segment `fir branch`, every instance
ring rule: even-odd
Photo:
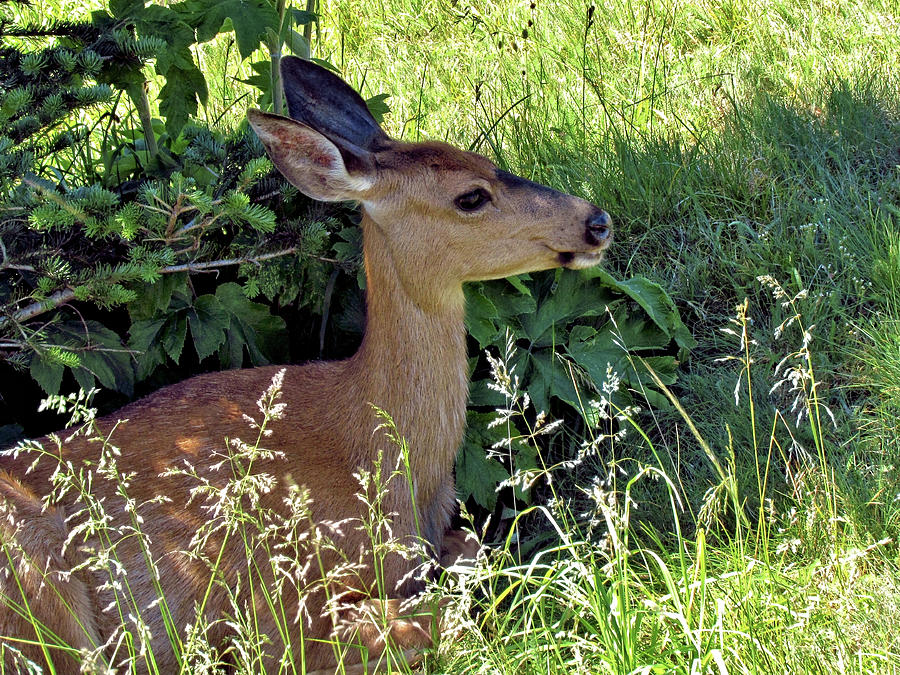
[[[167,266],[158,270],[160,274],[169,274],[183,272],[197,272],[248,263],[258,264],[264,261],[292,254],[297,252],[297,246],[286,249],[254,256],[216,260],[212,261],[193,263],[187,263]],[[21,323],[67,303],[76,298],[74,289],[67,288],[55,292],[42,301],[35,302],[13,313],[8,317],[0,319],[0,330],[6,329],[7,325]],[[340,262],[333,259],[334,263]]]
[[[226,259],[196,263],[186,263],[178,265],[169,266],[160,270],[161,273],[168,273],[200,271],[248,263],[258,263],[297,252],[297,247],[290,247],[290,248],[257,256]]]

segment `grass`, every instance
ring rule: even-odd
[[[445,582],[440,592],[455,599],[450,615],[459,633],[426,662],[427,672],[608,673],[692,672],[897,672],[900,668],[900,434],[900,104],[900,11],[888,0],[629,2],[421,2],[386,0],[372,3],[323,2],[316,54],[328,59],[368,96],[389,92],[388,131],[404,139],[439,138],[481,151],[511,170],[591,199],[614,215],[617,237],[608,264],[620,276],[644,274],[671,292],[699,345],[683,364],[672,394],[681,406],[618,417],[626,439],[605,438],[579,468],[554,471],[555,498],[520,515],[490,556]],[[206,62],[217,64],[208,116],[235,125],[243,113],[230,103],[241,93],[230,77],[242,72],[212,45]],[[542,530],[556,543],[536,555],[522,556],[523,542]],[[707,451],[717,459],[722,473],[709,468]]]

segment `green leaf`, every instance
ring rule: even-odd
[[[163,39],[167,47],[156,54],[155,70],[158,74],[166,76],[174,68],[194,68],[194,59],[189,47],[195,43],[195,34],[193,28],[184,19],[181,13],[171,8],[156,4],[150,4],[135,14],[134,19],[139,37]]]
[[[524,471],[540,469],[539,455],[536,447],[529,443],[521,442],[516,445],[514,456],[514,464],[517,471]],[[514,485],[514,492],[515,498],[526,503],[531,503],[531,489],[524,490],[522,485]]]
[[[238,78],[238,81],[248,84],[266,92],[271,88],[271,60],[251,62],[250,67],[256,74],[244,79]]]
[[[191,117],[196,116],[198,109],[198,102],[205,103],[208,96],[208,92],[205,78],[199,69],[191,63],[191,68],[170,68],[166,74],[166,83],[160,92],[160,101],[159,106],[160,114],[166,118],[166,130],[173,138],[178,136],[181,130]]]
[[[654,356],[643,358],[644,363],[656,373],[664,384],[669,385],[673,384],[677,378],[677,370],[678,364],[675,358],[670,356]],[[638,361],[636,364],[637,374],[641,377],[642,381],[652,382],[643,365]]]
[[[668,336],[674,338],[680,347],[691,348],[697,344],[693,337],[681,320],[680,315],[674,303],[664,289],[657,284],[641,276],[637,276],[625,281],[618,281],[601,268],[593,268],[585,271],[587,275],[600,280],[605,284],[622,292],[639,304],[662,331]]]
[[[465,440],[456,460],[456,481],[458,497],[463,501],[472,496],[479,505],[492,510],[496,504],[497,496],[496,489],[498,484],[509,477],[509,473],[498,460],[486,456],[486,449],[504,437],[503,430],[498,428],[489,429],[488,425],[495,415],[469,411],[467,415],[468,428]]]
[[[144,284],[138,287],[138,295],[136,299],[128,304],[129,313],[133,321],[150,319],[169,307],[174,292],[178,289],[184,290],[187,278],[187,273],[163,274],[156,282]]]
[[[162,345],[165,351],[174,362],[178,364],[182,352],[186,336],[187,326],[187,321],[185,316],[181,315],[176,317],[172,317],[172,320],[166,322],[165,330],[162,331]]]
[[[529,288],[521,284],[510,283],[511,280],[499,280],[482,284],[482,294],[491,301],[498,310],[498,314],[502,319],[501,323],[520,323],[518,316],[524,314],[533,314],[537,308],[537,302]]]
[[[47,395],[53,395],[58,394],[64,372],[64,366],[59,363],[45,361],[38,352],[32,358],[29,370],[31,376],[41,387]]]
[[[559,270],[556,276],[556,282],[551,292],[538,303],[537,310],[532,314],[522,315],[522,328],[536,346],[548,346],[552,344],[554,335],[550,329],[555,326],[562,328],[573,319],[599,315],[605,312],[607,305],[616,300],[607,285],[596,281],[582,272],[575,272],[567,270]]]
[[[579,397],[572,379],[565,364],[561,362],[552,349],[541,349],[531,353],[530,362],[533,368],[530,370],[527,390],[532,399],[536,411],[550,412],[550,396],[561,399],[575,409],[580,410]]]
[[[369,111],[373,118],[380,124],[386,115],[390,112],[390,108],[386,102],[390,95],[386,93],[382,93],[369,98],[365,101]]]
[[[304,25],[309,23],[318,21],[318,16],[316,13],[304,10],[296,9],[290,9],[291,15],[295,24],[300,25]]]
[[[498,333],[498,329],[494,321],[499,313],[496,307],[483,293],[483,286],[479,284],[466,284],[464,288],[466,307],[465,319],[467,330],[478,341],[479,346],[483,348],[493,343]]]
[[[292,54],[308,60],[310,53],[310,47],[308,42],[305,37],[296,31],[291,29],[285,32],[283,39],[285,45]]]
[[[86,324],[89,331],[86,340],[83,331],[84,324],[79,321],[71,321],[64,324],[75,338],[83,341],[83,351],[79,352],[81,366],[73,371],[80,384],[84,378],[79,378],[79,374],[83,375],[89,373],[97,378],[103,387],[118,391],[128,396],[133,394],[135,376],[130,354],[124,348],[118,334],[96,321],[87,321]]]
[[[129,395],[133,394],[134,372],[130,353],[124,347],[118,334],[95,320],[70,319],[47,326],[44,338],[46,351],[35,354],[30,365],[30,374],[47,393],[58,394],[65,368],[70,368],[79,385],[86,389],[93,387],[96,379],[105,387]]]
[[[129,347],[139,352],[143,352],[156,342],[156,338],[167,319],[166,317],[159,317],[157,318],[133,321],[129,330]]]
[[[83,368],[78,368],[73,370],[73,374],[79,387],[85,391],[88,391],[96,386],[96,379],[93,373]]]
[[[600,331],[583,326],[575,326],[569,334],[569,344],[590,341],[594,349],[615,350],[621,347],[633,352],[665,349],[669,347],[671,338],[644,314],[623,303],[618,305],[612,313],[612,321],[605,323]]]
[[[262,0],[205,0],[192,2],[190,7],[202,18],[197,26],[197,42],[206,42],[218,34],[226,19],[231,19],[241,60],[248,58],[259,46],[268,28],[277,29],[279,24],[279,18],[272,3]]]
[[[611,365],[613,369],[621,375],[628,366],[627,355],[626,351],[616,344],[611,334],[607,331],[602,331],[593,338],[581,341],[570,341],[566,349],[569,356],[582,368],[586,371],[588,376],[598,388],[606,380],[607,366]]]
[[[201,361],[217,351],[226,339],[226,331],[230,322],[229,314],[216,296],[209,294],[197,297],[187,314],[190,325],[191,333],[198,356]]]
[[[226,283],[217,288],[216,295],[222,306],[231,316],[226,333],[226,340],[219,350],[219,356],[222,366],[226,368],[239,368],[243,363],[243,351],[246,346],[252,365],[264,365],[272,361],[282,362],[288,359],[285,323],[283,319],[270,313],[266,305],[250,301],[244,294],[240,286],[234,283]]]
[[[109,9],[112,15],[119,19],[126,18],[133,18],[145,9],[145,4],[144,0],[110,0],[109,5]]]
[[[157,317],[159,318],[133,321],[129,330],[129,348],[137,353],[137,366],[135,376],[138,381],[144,380],[160,365],[165,361],[165,355],[161,342],[157,340],[157,336],[167,321],[169,317]]]
[[[525,283],[525,280],[529,280],[531,278],[529,274],[516,275],[518,276],[509,277],[505,280],[509,283],[521,293],[530,297],[532,297],[531,291]]]

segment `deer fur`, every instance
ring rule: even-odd
[[[389,138],[370,115],[359,95],[332,73],[311,63],[290,57],[283,59],[282,74],[291,118],[250,110],[249,119],[278,169],[301,191],[318,200],[354,200],[361,204],[367,296],[367,325],[360,349],[350,359],[285,367],[283,389],[286,418],[273,424],[263,446],[284,453],[284,459],[261,460],[256,468],[278,477],[279,486],[263,498],[265,506],[281,511],[286,485],[294,483],[308,487],[315,522],[360,518],[363,512],[353,472],[372,468],[380,450],[387,468],[396,465],[397,448],[378,431],[373,405],[388,412],[410,448],[412,495],[405,480],[392,482],[383,508],[394,515],[393,532],[400,539],[414,537],[417,515],[422,535],[438,556],[455,507],[453,462],[463,436],[468,388],[463,283],[564,266],[577,269],[598,263],[611,238],[609,216],[592,204],[497,169],[487,158],[439,142],[407,143]],[[119,468],[135,474],[128,492],[138,503],[165,494],[172,501],[145,507],[143,527],[158,552],[187,550],[191,535],[206,518],[198,500],[188,503],[185,477],[160,475],[187,460],[207,479],[219,485],[228,473],[211,471],[228,438],[249,438],[244,413],[256,413],[256,401],[280,368],[261,367],[200,375],[165,388],[97,422],[106,434],[118,423],[111,441],[121,449]],[[0,456],[0,540],[8,554],[0,556],[0,595],[27,602],[38,620],[74,648],[92,649],[112,636],[119,618],[104,609],[113,596],[99,589],[102,579],[85,570],[67,574],[80,558],[75,545],[63,550],[72,504],[58,503],[44,509],[39,496],[48,493],[53,462],[44,459],[30,472],[30,455]],[[321,641],[334,637],[363,644],[370,659],[384,649],[384,634],[366,618],[374,607],[389,618],[388,634],[401,650],[429,646],[435,629],[427,617],[403,618],[399,600],[415,591],[415,584],[402,583],[415,563],[394,555],[386,561],[384,588],[399,589],[386,607],[366,597],[371,588],[331,589],[358,601],[339,618],[320,612],[325,599],[318,590],[307,601],[312,618],[302,626],[304,639],[294,639],[295,658],[305,658],[307,669],[335,669],[334,647]],[[179,630],[193,620],[194,605],[207,588],[209,573],[204,565],[171,552],[158,558],[165,598]],[[155,597],[138,545],[128,539],[120,543],[117,554],[131,571],[130,582],[143,607]],[[158,611],[146,611],[159,672],[177,672],[177,665]],[[0,601],[0,636],[34,640],[35,629]],[[97,457],[98,446],[77,438],[62,445],[63,459],[77,463]],[[225,549],[222,565],[231,584],[248,565],[238,541]],[[336,542],[351,559],[365,552],[368,542],[356,528],[344,527]],[[206,616],[219,618],[229,611],[225,595],[216,585],[206,605]],[[260,607],[260,630],[280,646],[277,630]],[[57,672],[77,672],[74,662],[54,650]],[[224,624],[215,624],[211,638],[224,646],[230,634]],[[38,663],[46,663],[42,651],[24,642],[17,645]],[[112,501],[113,486],[99,481],[94,487]],[[283,597],[285,607],[297,608],[297,596]],[[221,541],[212,540],[208,549],[214,553]],[[23,586],[13,583],[12,567]]]

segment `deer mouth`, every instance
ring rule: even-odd
[[[583,269],[595,266],[601,262],[605,251],[601,249],[597,251],[589,252],[557,251],[557,259],[560,265],[569,269]]]

